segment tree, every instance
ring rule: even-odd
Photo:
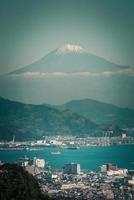
[[[48,197],[43,195],[41,192],[40,188],[36,179],[21,167],[15,164],[4,164],[0,166],[0,199],[3,200],[47,200],[50,198]]]

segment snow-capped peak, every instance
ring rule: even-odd
[[[57,48],[56,54],[62,54],[69,53],[69,52],[78,54],[81,53],[86,53],[87,51],[83,48],[81,46],[69,44],[67,44],[63,46],[58,49]]]

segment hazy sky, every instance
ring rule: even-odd
[[[0,0],[0,73],[4,73],[28,64],[43,56],[52,50],[66,43],[78,44],[86,48],[91,52],[95,54],[106,58],[117,63],[134,66],[134,58],[133,54],[134,50],[134,0]]]

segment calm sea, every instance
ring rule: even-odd
[[[25,155],[29,156],[30,158],[35,157],[44,158],[48,164],[52,167],[57,169],[61,168],[67,163],[73,162],[80,163],[81,167],[81,169],[88,170],[99,170],[99,166],[103,164],[110,163],[117,165],[118,167],[130,169],[134,169],[134,145],[123,145],[119,146],[101,147],[87,147],[81,148],[77,150],[72,150],[61,148],[45,148],[35,151],[28,152],[12,151],[0,151],[0,160],[4,162],[14,162],[21,157]],[[50,153],[54,151],[59,151],[62,153],[59,155],[55,155]]]

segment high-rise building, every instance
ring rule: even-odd
[[[107,166],[107,171],[112,170],[117,170],[118,169],[117,166],[115,166],[110,163],[108,163]]]
[[[74,163],[70,163],[66,164],[64,169],[65,173],[70,174],[80,174],[80,164]]]
[[[107,172],[107,165],[103,165],[99,168],[101,168],[101,172]]]
[[[110,170],[117,170],[118,168],[118,167],[113,165],[110,163],[103,165],[99,168],[101,168],[101,172],[106,172]]]
[[[36,156],[33,160],[33,164],[37,167],[43,169],[45,166],[45,160],[44,159],[36,158]]]

